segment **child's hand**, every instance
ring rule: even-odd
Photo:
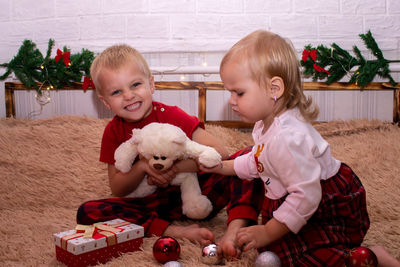
[[[258,248],[266,246],[269,242],[268,241],[268,235],[265,229],[265,225],[255,225],[253,226],[245,227],[238,230],[237,235],[237,241],[238,247],[242,249],[245,252],[251,249]]]
[[[198,162],[199,168],[200,170],[207,173],[220,173],[223,167],[223,164],[221,163],[213,167],[207,167],[199,163]]]
[[[234,168],[234,160],[224,160],[219,164],[213,167],[209,168],[201,164],[199,164],[199,169],[202,171],[209,173],[218,173],[224,175],[236,175]]]
[[[151,167],[146,171],[148,176],[148,183],[151,185],[155,185],[161,187],[167,187],[169,184],[175,177],[177,173],[177,170],[175,166],[172,166],[172,167],[165,171],[161,172],[159,172],[151,168]]]
[[[272,218],[264,225],[255,225],[247,227],[240,228],[237,232],[236,236],[238,245],[243,251],[247,251],[254,248],[259,248],[264,247],[268,245],[276,240],[281,238],[285,235],[290,232],[289,228],[285,224],[280,222],[274,218]]]

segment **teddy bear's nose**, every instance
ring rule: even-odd
[[[161,164],[157,164],[159,163],[153,165],[154,169],[159,170],[163,169],[165,167]]]

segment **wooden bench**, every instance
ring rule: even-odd
[[[224,90],[222,82],[156,82],[156,90],[198,90],[198,116],[201,121],[208,123],[210,123],[232,128],[248,128],[252,125],[238,121],[208,121],[206,117],[206,99],[208,90]],[[399,122],[400,116],[400,94],[399,87],[393,87],[386,83],[379,83],[375,82],[370,84],[362,89],[354,84],[340,83],[333,83],[329,85],[321,82],[304,82],[304,90],[384,90],[388,90],[393,91],[393,122]],[[35,89],[25,87],[22,83],[16,82],[5,82],[5,89],[6,113],[7,117],[15,116],[15,101],[14,92],[18,90],[33,90]],[[82,83],[73,83],[72,85],[61,89],[54,89],[57,90],[82,90]],[[94,90],[90,88],[87,90]]]

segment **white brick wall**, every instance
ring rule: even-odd
[[[126,42],[145,53],[151,66],[177,66],[198,64],[206,59],[209,65],[217,65],[224,51],[239,39],[251,31],[261,28],[271,30],[291,39],[299,52],[309,43],[316,45],[322,43],[328,45],[334,42],[350,50],[354,44],[365,50],[364,46],[357,35],[370,29],[387,58],[400,59],[400,0],[226,0],[68,0],[0,0],[0,63],[7,62],[13,57],[24,39],[30,39],[37,43],[44,54],[49,37],[56,40],[56,48],[66,46],[77,52],[84,48],[97,52],[114,43]],[[0,90],[0,117],[5,117],[4,90]],[[211,75],[212,79],[216,79],[217,75]],[[5,86],[0,82],[1,89]]]

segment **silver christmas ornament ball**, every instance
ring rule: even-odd
[[[266,251],[261,253],[260,253],[257,258],[255,263],[255,267],[280,267],[281,265],[281,261],[279,257],[274,253],[270,251]]]
[[[168,261],[170,262],[166,262],[163,266],[164,267],[182,267],[181,263],[180,263],[176,261]]]
[[[222,259],[222,255],[218,255],[217,249],[218,251],[218,246],[215,244],[209,244],[202,249],[202,262],[205,264],[212,265],[216,265],[221,263]]]

